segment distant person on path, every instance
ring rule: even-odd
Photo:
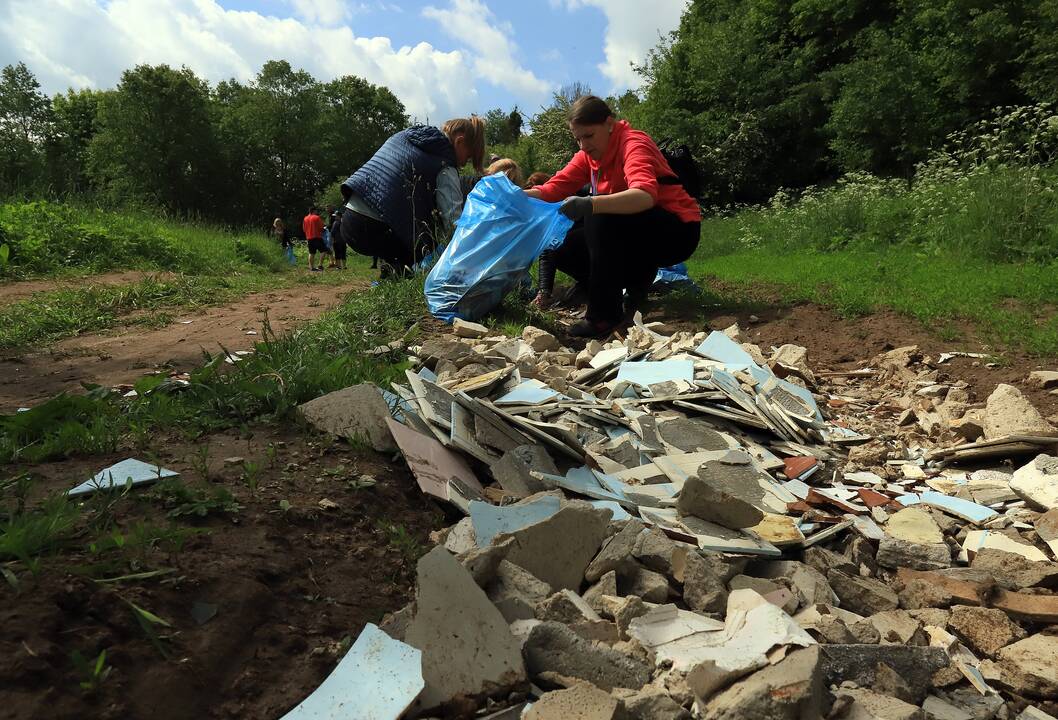
[[[462,212],[463,198],[458,170],[469,161],[478,173],[482,172],[485,146],[485,124],[479,117],[451,119],[440,128],[418,125],[392,135],[366,163],[343,183],[341,190],[347,202],[341,225],[341,233],[348,246],[359,254],[380,258],[384,264],[382,271],[384,276],[393,271],[400,276],[434,250],[436,242],[435,233],[439,223],[453,227]]]
[[[274,220],[272,226],[272,234],[283,249],[290,264],[296,264],[296,260],[294,256],[293,244],[286,231],[286,227],[281,217],[277,216]]]
[[[610,334],[645,298],[659,268],[674,265],[691,257],[699,242],[701,214],[698,204],[687,192],[653,140],[647,134],[633,129],[626,121],[618,121],[604,100],[591,95],[578,98],[572,105],[568,116],[570,129],[580,148],[571,161],[546,183],[525,191],[528,195],[550,202],[562,201],[560,212],[576,222],[554,254],[554,265],[587,289],[587,317],[570,328],[570,336],[598,337]],[[588,182],[592,195],[583,198],[575,195]],[[627,290],[627,303],[622,307],[622,290]],[[537,296],[537,305],[551,300]]]
[[[334,214],[334,206],[327,206],[326,213],[320,215],[324,222],[324,229],[323,238],[325,247],[324,252],[330,260],[328,267],[333,268],[338,267],[334,253],[333,247],[334,241],[333,235],[331,231],[331,219]]]
[[[314,205],[303,220],[303,229],[308,247],[310,272],[323,271],[323,262],[324,244],[323,239],[324,223],[318,213],[318,209]],[[316,254],[321,254],[319,267],[316,264]]]
[[[347,245],[341,233],[341,212],[333,212],[330,217],[330,230],[335,267],[342,270],[346,269],[347,251]]]

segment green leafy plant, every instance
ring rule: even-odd
[[[75,650],[70,654],[70,658],[79,677],[79,687],[86,692],[95,692],[109,676],[114,669],[105,662],[107,654],[105,648],[90,662],[79,650]]]
[[[0,559],[15,559],[21,562],[35,574],[40,571],[39,559],[42,555],[57,551],[66,545],[75,534],[80,515],[80,511],[76,504],[70,502],[65,495],[56,495],[45,500],[38,509],[12,514],[0,523]]]
[[[150,498],[159,501],[166,507],[170,518],[189,517],[205,517],[212,513],[237,514],[244,507],[239,504],[229,490],[221,486],[209,486],[205,488],[189,487],[176,478],[167,478],[157,484],[149,494]]]
[[[242,475],[242,479],[250,490],[251,494],[256,495],[258,490],[262,467],[260,463],[255,462],[248,460],[244,460],[242,465],[243,469]]]
[[[157,628],[171,628],[171,624],[162,618],[130,601],[122,598],[130,608],[137,623],[150,642],[164,659],[170,659],[170,655]]]
[[[379,520],[377,525],[386,537],[388,545],[399,552],[405,565],[413,565],[423,554],[425,549],[416,537],[410,533],[404,525],[394,523],[384,520]]]

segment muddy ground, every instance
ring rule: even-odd
[[[429,546],[428,533],[457,519],[421,495],[402,460],[352,448],[292,424],[215,435],[195,443],[159,437],[153,458],[137,452],[3,469],[3,478],[28,470],[36,477],[29,502],[68,488],[113,462],[135,455],[181,472],[188,486],[229,490],[242,509],[170,518],[174,505],[156,491],[137,489],[113,508],[113,529],[126,534],[135,526],[181,528],[185,537],[144,548],[93,552],[88,546],[102,537],[96,529],[73,538],[66,553],[46,561],[36,577],[15,563],[18,589],[0,581],[0,678],[0,718],[278,718],[319,685],[366,623],[402,606],[412,597],[415,558]],[[274,323],[284,328],[320,313],[327,303],[313,304],[310,298],[335,289],[300,288],[261,295],[201,313],[191,325],[83,336],[59,344],[66,348],[101,348],[100,354],[62,357],[60,349],[4,363],[1,405],[28,405],[82,380],[114,384],[133,380],[146,368],[195,362],[201,345],[223,343],[233,350],[253,345],[245,330],[257,328],[266,306]],[[690,307],[654,304],[646,315],[684,329],[720,329],[735,321],[764,349],[787,342],[808,346],[810,363],[816,369],[856,368],[881,351],[916,343],[929,355],[952,350],[996,352],[969,337],[959,342],[944,341],[913,321],[886,313],[850,320],[815,306]],[[1029,371],[1045,366],[1028,356],[1005,352],[994,369],[981,360],[958,358],[945,365],[944,374],[969,382],[974,396],[982,401],[1000,381],[1016,384],[1048,415],[1058,412],[1057,398],[1024,384]],[[93,661],[105,649],[109,675],[94,683],[75,668],[74,650]],[[154,639],[137,623],[130,602],[169,622]],[[128,573],[130,567],[143,571],[170,569],[174,572],[150,579],[99,584],[96,580]],[[91,504],[91,518],[107,517]]]
[[[89,333],[65,339],[45,348],[9,353],[0,358],[0,413],[11,413],[19,407],[34,405],[59,393],[80,390],[83,382],[111,387],[133,382],[147,373],[156,370],[188,371],[202,364],[203,350],[216,354],[224,348],[231,352],[251,349],[260,338],[266,313],[271,329],[278,333],[317,317],[347,294],[364,290],[368,282],[351,276],[346,283],[336,286],[303,286],[252,294],[222,305],[192,310],[173,310],[174,322],[163,327],[150,329],[132,324],[97,333]],[[31,281],[35,286],[50,281]],[[116,284],[121,280],[104,275]],[[6,295],[0,290],[0,304]]]
[[[209,477],[201,477],[201,443],[160,442],[156,461],[180,473],[191,487],[227,487],[242,508],[233,513],[215,510],[205,516],[166,517],[173,508],[154,491],[140,488],[114,506],[113,531],[128,535],[137,524],[183,531],[182,541],[160,541],[153,547],[94,553],[84,548],[106,536],[94,530],[70,540],[71,551],[45,562],[38,576],[18,570],[18,592],[4,582],[0,610],[0,718],[107,719],[278,718],[322,682],[366,622],[378,622],[385,612],[401,607],[412,597],[415,559],[428,545],[428,532],[446,524],[442,511],[423,497],[403,463],[291,428],[256,428],[248,439],[229,432],[208,438]],[[118,453],[113,456],[48,463],[29,468],[37,479],[30,498],[61,491],[103,467],[137,453]],[[75,650],[93,662],[104,649],[111,672],[92,689],[83,689],[72,656]],[[171,568],[173,573],[146,580],[100,584],[94,581],[127,574],[129,556],[138,560],[139,572]],[[168,622],[171,628],[157,627],[157,647],[138,623],[129,601]],[[224,463],[233,456],[260,467],[252,488],[243,462]],[[192,612],[216,613],[202,623]]]

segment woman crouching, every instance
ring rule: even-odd
[[[701,214],[698,204],[686,191],[654,142],[646,133],[633,129],[625,120],[618,121],[605,101],[595,96],[582,96],[572,104],[568,117],[570,129],[580,149],[569,163],[546,183],[525,191],[528,195],[551,202],[562,200],[561,212],[575,222],[561,246],[548,258],[541,258],[541,293],[536,304],[548,304],[554,272],[546,267],[548,260],[587,289],[587,317],[570,328],[569,335],[585,337],[604,337],[618,327],[627,312],[631,312],[645,298],[659,268],[683,262],[693,254],[699,241]],[[574,195],[587,184],[592,190],[587,198]],[[628,307],[622,305],[622,290],[627,291]]]

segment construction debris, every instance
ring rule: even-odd
[[[892,350],[853,370],[811,368],[809,349],[792,344],[768,349],[746,343],[736,325],[723,332],[670,334],[638,318],[625,339],[569,350],[547,331],[528,326],[519,338],[502,337],[472,323],[456,323],[455,338],[431,338],[411,351],[407,381],[382,390],[390,415],[365,414],[347,422],[375,446],[382,431],[404,455],[423,492],[467,518],[441,534],[420,564],[417,600],[382,624],[392,637],[422,651],[420,691],[404,717],[613,718],[1040,718],[1058,712],[1058,635],[1047,629],[1058,617],[1058,436],[1016,387],[1000,385],[985,402],[974,404],[966,384],[950,380],[942,364],[961,352],[930,359],[913,346]],[[1041,386],[1058,380],[1042,373],[1032,379]]]

